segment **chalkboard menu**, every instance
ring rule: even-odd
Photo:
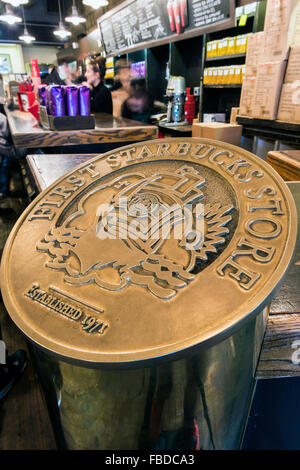
[[[127,0],[101,17],[98,21],[103,44],[108,55],[114,55],[162,44],[203,34],[208,32],[231,27],[235,25],[235,15],[234,0]]]

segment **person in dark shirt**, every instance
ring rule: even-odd
[[[91,112],[102,112],[112,114],[112,108],[113,110],[111,92],[104,84],[105,68],[105,64],[97,62],[99,63],[91,63],[87,65],[87,69],[85,75],[87,80],[86,84],[90,87],[91,91]]]
[[[43,81],[44,84],[49,85],[55,84],[56,85],[65,85],[65,82],[61,79],[57,70],[55,66],[53,64],[49,66],[48,71],[49,74]]]
[[[127,100],[123,103],[122,110],[122,117],[146,123],[150,123],[150,117],[153,107],[153,98],[151,94],[146,90],[145,80],[141,79],[135,79],[131,81],[131,88],[130,95]]]

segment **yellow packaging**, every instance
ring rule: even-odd
[[[223,69],[223,84],[229,84],[229,66],[224,66]]]
[[[217,51],[218,53],[217,46],[218,41],[216,40],[214,41],[212,41],[211,44],[211,57],[213,57],[217,56]]]
[[[223,39],[223,45],[222,52],[223,50],[223,55],[227,55],[230,53],[228,52],[229,46],[229,39],[231,38],[227,37]]]
[[[232,65],[230,66],[229,67],[229,79],[228,83],[230,84],[234,84],[235,82],[234,83],[235,73],[235,67],[236,66]]]
[[[217,84],[223,84],[223,75],[224,67],[222,66],[220,67],[218,67],[218,75]]]
[[[236,37],[230,37],[228,43],[228,52],[229,56],[231,54],[235,54],[236,52]]]
[[[213,57],[212,56],[212,41],[211,41],[207,43],[206,50],[206,54],[207,58]]]
[[[214,67],[213,69],[212,80],[212,84],[214,84],[214,85],[218,83],[218,67]]]
[[[224,55],[223,50],[223,46],[224,44],[223,39],[221,39],[217,41],[217,56],[221,56]]]
[[[248,35],[246,34],[244,35],[240,35],[236,37],[236,53],[240,54],[241,53],[245,53],[247,48],[247,39]]]
[[[207,84],[213,84],[213,75],[214,67],[210,67],[208,70],[208,75]]]
[[[244,34],[246,35],[242,35],[241,40],[241,53],[246,53],[247,48],[247,44],[248,34]]]
[[[241,82],[241,72],[242,66],[240,65],[235,65],[234,68],[234,79],[233,83],[236,84],[240,84]]]
[[[206,68],[204,70],[203,79],[203,83],[204,85],[208,84],[208,70],[210,69]]]

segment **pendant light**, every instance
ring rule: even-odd
[[[58,0],[59,10],[59,15],[60,19],[58,29],[54,31],[54,34],[62,39],[66,39],[67,37],[72,35],[73,34],[64,27],[62,20],[61,9],[60,0]]]
[[[4,3],[7,3],[13,6],[14,7],[19,7],[21,5],[27,4],[29,0],[3,0]]]
[[[12,25],[16,23],[20,22],[23,20],[18,16],[16,16],[8,5],[6,5],[5,13],[2,15],[0,15],[0,20],[9,24]]]
[[[28,33],[28,29],[27,31],[25,16],[24,7],[22,6],[23,13],[24,27],[24,31],[23,35],[19,36],[19,38],[20,40],[25,42],[25,43],[29,44],[34,41],[36,40],[36,38]]]
[[[86,19],[80,16],[79,16],[77,8],[75,2],[75,0],[73,0],[72,13],[72,15],[65,18],[65,21],[72,23],[75,26],[80,25],[78,24],[82,23],[86,22]]]
[[[109,5],[107,0],[83,0],[83,4],[91,7],[95,9],[97,9],[101,7]]]

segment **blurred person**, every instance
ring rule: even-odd
[[[150,123],[150,116],[152,112],[153,106],[153,98],[151,94],[143,87],[139,87],[135,88],[133,87],[130,95],[127,99],[122,106],[122,117],[146,123]]]
[[[45,78],[44,83],[47,85],[55,84],[56,85],[65,85],[65,82],[61,79],[56,67],[54,64],[50,64],[48,68],[48,73],[49,75]]]
[[[132,75],[130,65],[130,63],[124,60],[120,60],[116,62],[116,70],[115,83],[112,89],[113,111],[113,115],[116,117],[121,117],[122,113],[122,106],[125,101],[129,98],[131,90],[131,83]]]
[[[88,85],[91,91],[91,112],[102,112],[112,114],[113,105],[112,104],[112,98],[110,90],[104,85],[104,78],[106,70],[105,64],[104,65],[103,61],[96,63],[94,62],[87,65],[87,69],[85,74],[86,82],[83,82],[82,85]]]
[[[6,116],[2,113],[0,113],[0,200],[4,199],[9,196],[9,192],[11,175],[11,169],[13,160],[17,159],[21,159],[25,157],[28,149],[16,149],[13,144]]]

